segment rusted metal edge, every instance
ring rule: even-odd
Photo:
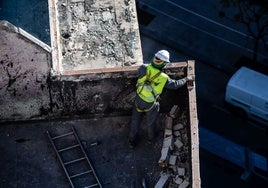
[[[189,112],[190,124],[191,144],[191,158],[192,178],[192,188],[200,188],[201,186],[200,171],[199,150],[199,137],[198,122],[197,111],[196,96],[195,83],[193,80],[193,84],[188,85],[189,105]],[[192,59],[188,61],[187,74],[189,76],[195,76],[195,63]]]

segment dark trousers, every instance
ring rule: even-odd
[[[146,116],[146,122],[148,133],[148,139],[151,140],[154,138],[155,134],[155,129],[154,131],[155,124],[159,111],[159,103],[156,103],[155,105],[150,111],[146,112],[138,112],[135,106],[133,109],[132,114],[132,116],[130,130],[129,136],[129,140],[132,141],[136,141],[137,134],[138,134],[143,117]]]

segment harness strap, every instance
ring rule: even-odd
[[[154,76],[150,78],[148,74],[146,74],[146,80],[151,82],[152,81],[156,78],[161,74],[161,71],[159,71],[159,72],[154,75]]]
[[[139,95],[141,93],[144,87],[144,83],[147,81],[151,82],[161,74],[161,71],[160,71],[154,75],[154,76],[150,78],[148,74],[147,75],[147,70],[146,72],[146,80],[143,82],[137,84],[136,86],[138,87],[142,85],[142,89],[140,90]],[[155,96],[153,97],[156,97],[154,89],[152,94]]]
[[[146,109],[140,109],[137,105],[135,101],[135,104],[136,110],[139,112],[147,112],[151,110],[152,110],[156,103],[156,101],[154,101],[154,102],[150,108]]]

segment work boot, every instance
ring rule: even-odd
[[[147,139],[147,144],[151,145],[152,143],[152,139]]]
[[[136,145],[135,141],[133,141],[129,140],[129,147],[130,149],[134,149]]]

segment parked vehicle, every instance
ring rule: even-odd
[[[246,116],[251,119],[253,119],[265,125],[268,125],[268,76],[245,67],[241,67],[230,79],[227,85],[226,90],[225,97],[225,101],[235,107],[238,112]]]

